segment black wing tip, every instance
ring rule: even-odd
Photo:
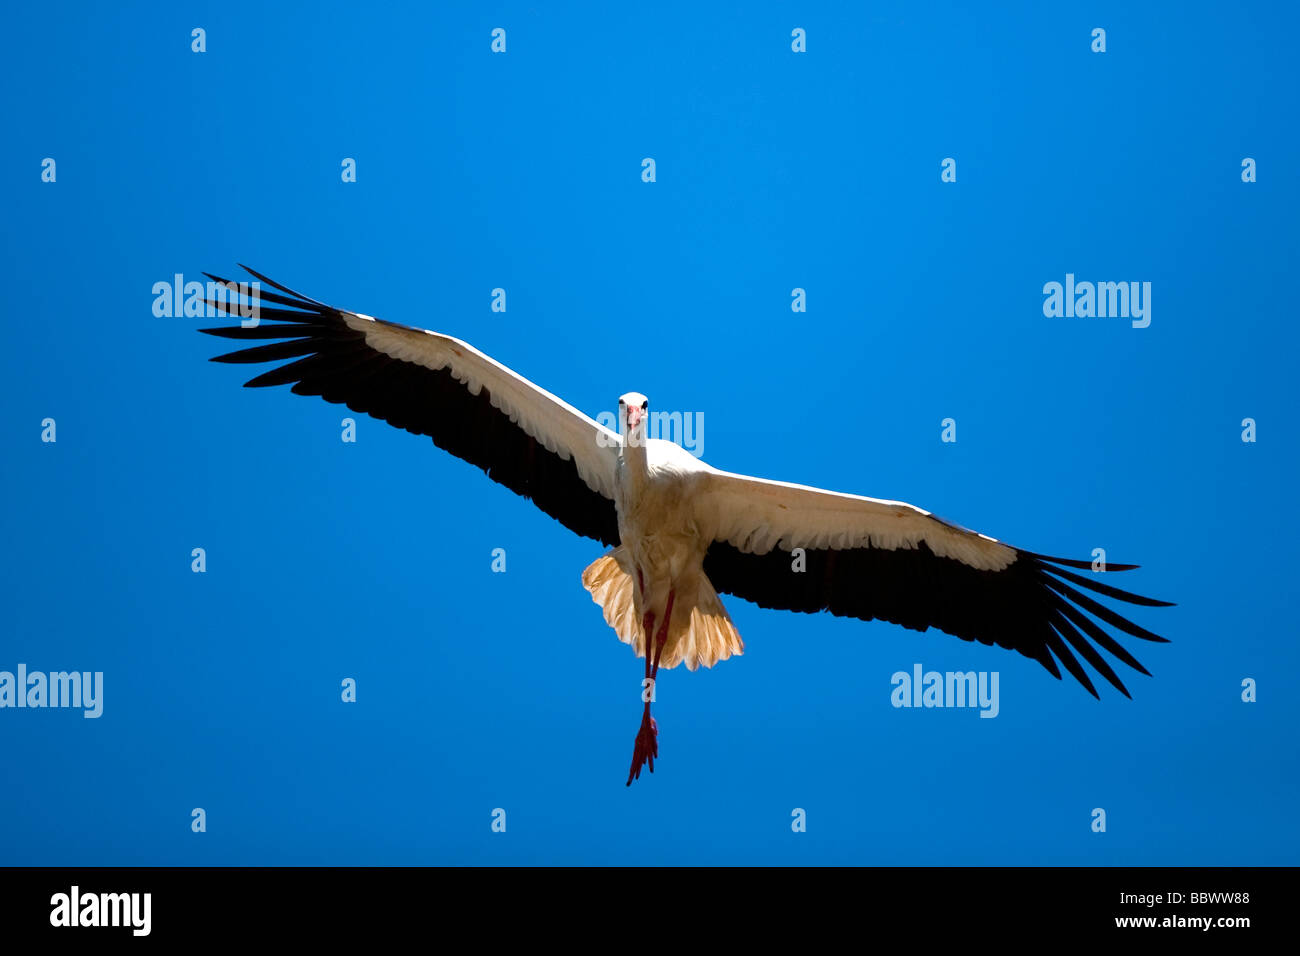
[[[1038,562],[1038,569],[1063,580],[1072,582],[1088,590],[1119,601],[1140,606],[1157,607],[1171,606],[1171,602],[1167,602],[1124,590],[1105,583],[1095,575],[1091,576],[1077,574],[1062,567],[1057,567],[1046,563]]]
[[[1071,586],[1067,581],[1073,581],[1082,587],[1095,593],[1130,603],[1146,606],[1171,606],[1166,602],[1157,601],[1117,589],[1095,580],[1088,580],[1066,571],[1048,566],[1039,561],[1038,572],[1041,581],[1047,588],[1076,605],[1080,610],[1087,611],[1106,623],[1134,637],[1158,643],[1171,643],[1168,639],[1139,626],[1113,609],[1102,604]]]
[[[306,303],[324,307],[324,304],[310,297],[291,289],[272,279],[242,262],[237,262],[236,265],[254,278],[271,286]],[[215,282],[226,285],[239,284],[234,281],[203,270],[201,274]]]
[[[1047,555],[1022,549],[1017,549],[1021,554],[1039,561],[1090,571],[1094,570],[1094,562],[1090,561]],[[1142,565],[1134,564],[1114,563],[1105,561],[1105,572],[1137,570]]]
[[[268,284],[286,294],[311,305],[323,308],[331,308],[323,303],[281,284],[243,263],[236,264],[259,280]]]
[[[1107,681],[1112,686],[1128,699],[1132,701],[1132,697],[1122,679],[1111,669],[1107,666],[1106,670],[1100,672]],[[1100,653],[1094,649],[1093,653],[1100,657]]]
[[[237,266],[258,280],[266,282],[275,285],[274,282],[242,262],[236,262]]]
[[[1085,671],[1082,678],[1071,668],[1067,667],[1077,684],[1095,699],[1101,701],[1101,696],[1091,681],[1087,679]],[[1049,653],[1048,658],[1051,662],[1051,667],[1042,658],[1035,658],[1053,678],[1059,681],[1063,681],[1063,675],[1054,658]],[[1103,674],[1107,681],[1129,700],[1134,699],[1122,681],[1116,676]],[[1148,677],[1153,676],[1144,668],[1139,663],[1135,669]],[[1076,660],[1075,664],[1082,672],[1082,667]]]

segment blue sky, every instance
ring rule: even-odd
[[[14,7],[2,36],[7,345],[0,353],[3,439],[0,669],[103,671],[105,713],[1,709],[0,862],[19,864],[564,863],[1297,864],[1296,539],[1293,279],[1296,248],[1295,9],[1286,5],[1003,5],[982,13],[957,4],[596,6],[415,4],[378,12],[353,4],[235,4]],[[704,414],[706,460],[725,469],[911,502],[1026,549],[1144,565],[1117,583],[1179,604],[1133,615],[1173,643],[1126,642],[1155,676],[1124,675],[1134,699],[1103,690],[1101,702],[1014,653],[887,625],[766,611],[729,599],[747,653],[708,672],[670,671],[658,686],[661,757],[655,775],[623,788],[638,719],[641,665],[604,624],[578,576],[601,551],[426,441],[362,417],[356,444],[340,442],[340,406],[242,385],[245,370],[206,362],[223,344],[192,331],[215,322],[152,315],[154,282],[232,270],[238,260],[329,303],[460,336],[593,415],[635,388],[660,407]],[[1000,715],[890,707],[890,674],[913,667],[1000,672]],[[1042,286],[1065,278],[1152,282],[1152,323],[1044,317]],[[491,573],[491,549],[506,548],[508,572]],[[507,30],[507,53],[489,51],[492,28]],[[340,702],[342,678],[358,681],[357,703]],[[207,811],[207,833],[190,832],[192,808]],[[957,159],[957,182],[939,181],[944,157]],[[1242,158],[1257,160],[1258,182],[1241,182]],[[807,290],[807,313],[790,312],[793,288]],[[191,52],[191,28],[206,29],[207,52]],[[1241,702],[1242,679],[1258,681],[1258,702]],[[1092,28],[1107,30],[1107,52],[1090,51]],[[206,549],[207,573],[190,572],[194,547]],[[807,833],[791,832],[792,809],[807,810]],[[807,30],[807,53],[791,52],[793,28]],[[357,160],[357,182],[340,181],[343,158]],[[1091,832],[1094,807],[1107,810],[1107,833]],[[642,158],[656,159],[656,183],[641,182]],[[952,417],[958,441],[940,442],[940,421]],[[44,418],[56,419],[57,443],[40,441]],[[489,310],[496,287],[507,289],[507,312]]]

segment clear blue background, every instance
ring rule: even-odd
[[[282,5],[18,5],[0,31],[6,144],[0,154],[5,229],[0,669],[104,671],[105,712],[0,710],[0,862],[24,864],[552,863],[1297,864],[1297,795],[1295,327],[1297,14],[1292,4],[1013,4],[979,13],[963,4],[679,5]],[[327,302],[461,336],[593,415],[635,388],[661,408],[703,412],[706,460],[721,468],[912,502],[1008,542],[1048,553],[1142,563],[1119,583],[1180,605],[1133,613],[1174,643],[1127,641],[1155,678],[1125,672],[1133,701],[1103,686],[1101,702],[1016,654],[876,623],[783,614],[728,601],[748,650],[710,672],[671,671],[659,686],[662,758],[654,775],[623,788],[639,713],[640,664],[605,625],[578,578],[601,550],[421,439],[361,416],[357,444],[340,442],[341,407],[275,390],[244,390],[245,369],[207,363],[224,345],[192,330],[216,322],[152,316],[153,282],[231,272],[240,260]],[[1001,716],[891,708],[889,675],[913,666],[1001,672]],[[1083,279],[1152,281],[1153,323],[1043,317],[1041,286],[1069,271]],[[958,159],[958,183],[940,183],[940,159]],[[790,313],[792,288],[808,289],[807,315]],[[508,29],[507,55],[488,51],[496,26]],[[489,311],[492,288],[508,290],[508,313]],[[958,443],[940,443],[942,418],[957,419]],[[1244,677],[1259,681],[1259,703],[1240,702]],[[358,680],[358,703],[339,701],[344,676]],[[358,160],[358,183],[340,182],[342,158]],[[1089,51],[1094,26],[1109,31],[1105,55]],[[1259,182],[1240,182],[1244,156],[1258,160]],[[808,53],[790,52],[793,27],[807,29]],[[1258,443],[1240,441],[1242,418],[1258,420]],[[193,547],[207,549],[207,574],[190,572]],[[190,832],[191,808],[207,810],[207,833]],[[57,419],[57,444],[39,441],[44,417]],[[207,29],[207,53],[190,52],[194,26]],[[1107,809],[1107,833],[1090,831],[1092,808]],[[790,832],[794,807],[807,810],[808,833]],[[490,573],[496,547],[508,550],[508,573]],[[489,830],[494,807],[508,811],[505,835]],[[57,183],[39,180],[45,156],[57,159]],[[657,159],[658,182],[640,181],[645,156]]]

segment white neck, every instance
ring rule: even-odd
[[[626,472],[636,486],[641,486],[648,474],[648,463],[645,430],[645,425],[642,421],[630,432],[623,432],[622,456]]]

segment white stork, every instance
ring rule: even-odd
[[[584,585],[621,641],[645,659],[644,708],[627,784],[657,757],[657,729],[649,701],[659,667],[709,667],[743,651],[743,643],[717,594],[731,593],[763,607],[884,620],[920,631],[933,627],[965,640],[1017,650],[1060,678],[1057,660],[1095,697],[1099,695],[1071,648],[1126,697],[1126,688],[1097,647],[1143,674],[1150,674],[1098,621],[1146,641],[1165,641],[1078,589],[1137,605],[1168,606],[1066,569],[1091,569],[1088,562],[1039,555],[945,522],[912,505],[728,473],[711,467],[671,442],[646,437],[649,400],[634,391],[620,397],[618,434],[457,338],[327,306],[247,270],[279,293],[255,289],[250,294],[262,322],[200,330],[239,341],[280,340],[217,356],[214,361],[240,363],[288,361],[245,383],[251,387],[291,384],[297,394],[316,395],[424,436],[534,503],[571,530],[612,548],[583,571]],[[240,305],[216,297],[207,303],[233,317]],[[1107,571],[1129,570],[1136,566],[1108,564]]]

